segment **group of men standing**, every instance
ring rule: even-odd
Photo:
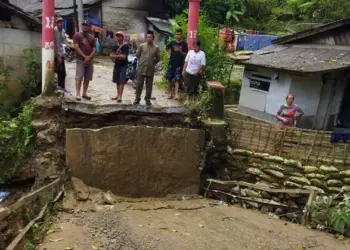
[[[185,89],[188,101],[197,94],[198,90],[200,75],[205,64],[205,56],[204,52],[200,50],[200,42],[196,42],[193,46],[193,50],[188,51],[188,45],[183,39],[183,33],[180,29],[176,31],[175,40],[169,43],[166,48],[170,53],[169,66],[167,76],[169,82],[168,99],[179,99],[179,90],[182,86],[183,77],[186,80]],[[76,53],[76,100],[80,101],[81,99],[92,100],[87,94],[89,83],[93,78],[93,59],[96,53],[96,39],[90,34],[91,26],[86,20],[83,24],[82,32],[76,32],[73,39]],[[154,42],[155,37],[153,31],[148,31],[146,35],[146,42],[140,45],[137,50],[136,55],[139,61],[137,73],[137,79],[136,94],[134,104],[136,105],[140,104],[143,87],[146,84],[145,102],[147,106],[151,106],[151,98],[156,64],[161,60],[159,47]],[[124,42],[125,34],[121,31],[115,32],[116,44],[112,49],[110,56],[114,61],[113,77],[112,80],[116,85],[116,95],[111,98],[121,104],[124,89],[127,79],[127,71],[129,50],[130,48],[128,44]],[[64,61],[64,46],[66,37],[63,27],[63,19],[59,17],[56,21],[55,34],[55,52],[56,72],[58,76],[58,86],[66,92],[65,85],[66,72]]]
[[[137,78],[136,95],[134,103],[136,105],[140,104],[142,91],[145,83],[146,86],[145,102],[147,106],[151,106],[151,100],[155,70],[155,66],[160,60],[160,50],[158,46],[154,43],[154,34],[152,31],[148,31],[146,35],[146,42],[140,45],[137,50],[136,55],[139,60],[139,63],[137,73]],[[126,83],[127,76],[126,75],[128,60],[129,49],[129,45],[124,43],[124,33],[120,31],[115,33],[117,43],[112,49],[110,56],[115,62],[113,73],[113,81],[117,86],[117,95],[111,98],[113,100],[117,100],[117,102],[122,102],[122,98],[124,86]]]

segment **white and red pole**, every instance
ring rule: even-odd
[[[43,0],[42,7],[42,67],[42,93],[48,95],[52,94],[56,88],[54,81],[54,33],[55,19],[54,15],[55,5],[55,0]]]
[[[190,49],[194,48],[193,47],[193,43],[197,40],[198,31],[199,17],[200,4],[201,0],[189,0],[189,10],[188,25],[188,29],[187,42]]]

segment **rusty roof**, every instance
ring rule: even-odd
[[[350,47],[346,46],[309,45],[272,45],[261,49],[263,50],[256,51],[251,55],[249,60],[239,61],[239,63],[246,65],[253,65],[289,71],[310,73],[325,72],[350,68]]]
[[[349,28],[350,26],[350,17],[330,23],[314,28],[299,32],[298,32],[294,34],[285,36],[277,39],[272,42],[274,44],[284,44],[296,42],[301,39],[305,38],[319,34],[336,29],[341,28]]]

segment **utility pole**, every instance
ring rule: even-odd
[[[76,0],[73,0],[73,5],[74,15],[73,20],[75,32],[78,32],[79,30],[77,22],[78,18],[77,9],[77,5]]]
[[[54,80],[54,33],[55,19],[54,15],[55,5],[55,0],[43,0],[42,5],[42,65],[42,95],[51,95],[55,92],[56,86]]]
[[[199,16],[200,4],[201,0],[189,0],[189,10],[188,25],[188,29],[187,42],[190,49],[194,48],[193,47],[193,43],[197,40],[198,30]]]
[[[78,17],[79,27],[79,31],[82,31],[82,26],[84,18],[83,8],[83,4],[82,0],[77,0],[78,12]]]

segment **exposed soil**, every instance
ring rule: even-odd
[[[220,204],[215,201],[202,199],[188,200],[153,200],[139,200],[120,201],[114,205],[105,206],[88,203],[78,203],[74,213],[60,213],[52,227],[39,249],[57,250],[66,249],[105,249],[109,250],[120,249],[124,250],[157,249],[179,250],[224,249],[245,249],[294,250],[301,249],[324,250],[336,249],[342,250],[349,249],[350,245],[346,245],[332,236],[321,232],[310,230],[301,226],[284,222],[273,218],[256,211],[248,210],[239,207]]]

